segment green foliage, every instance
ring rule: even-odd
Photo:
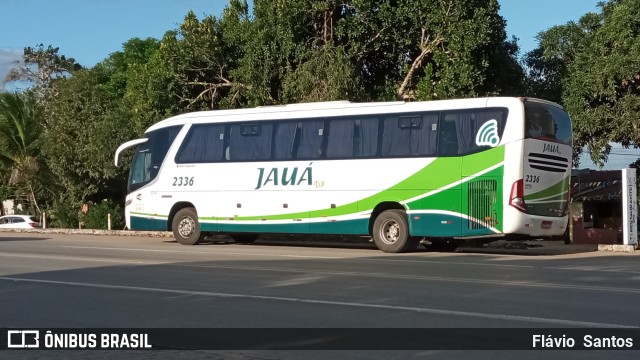
[[[38,114],[33,97],[25,94],[15,93],[2,93],[0,96],[0,163],[7,165],[12,165],[19,161],[19,157],[36,157],[40,154],[39,138],[41,130],[41,126]]]
[[[220,98],[235,97],[236,93],[243,85],[235,82],[228,70],[235,68],[239,57],[237,44],[226,41],[224,33],[225,26],[223,25],[224,17],[221,21],[212,16],[207,16],[202,20],[198,19],[193,12],[189,12],[177,31],[171,31],[166,33],[163,39],[160,51],[160,56],[167,72],[167,76],[172,94],[179,102],[181,110],[202,110],[219,108]],[[237,22],[237,17],[232,19]]]
[[[78,228],[79,222],[80,205],[68,197],[62,196],[54,200],[50,210],[47,212],[48,216],[48,227],[59,228]]]
[[[171,93],[175,87],[171,82],[171,78],[168,71],[160,56],[159,52],[153,54],[149,61],[144,64],[133,64],[129,69],[127,76],[127,85],[125,95],[123,99],[123,105],[131,110],[131,122],[132,132],[138,136],[142,135],[149,126],[162,119],[179,112],[179,99]]]
[[[640,111],[640,60],[637,55],[640,50],[640,28],[638,20],[640,13],[640,0],[613,0],[599,4],[601,12],[585,14],[579,21],[551,27],[538,35],[539,47],[526,55],[525,62],[528,68],[527,95],[544,98],[564,104],[572,117],[574,125],[574,164],[586,145],[594,162],[603,165],[611,149],[611,143],[620,143],[624,146],[637,146],[640,142],[640,128],[637,116]]]
[[[348,59],[342,48],[337,48],[327,45],[321,49],[309,60],[300,64],[295,70],[287,73],[283,80],[282,89],[282,101],[286,103],[311,102],[350,99],[358,99],[359,94],[356,80]]]
[[[158,51],[160,44],[158,40],[151,38],[144,39],[134,38],[123,43],[123,50],[113,53],[106,59],[95,66],[93,70],[100,74],[103,89],[109,94],[112,99],[120,99],[124,97],[130,77],[134,75],[132,72],[137,70],[136,66],[146,64],[153,55]]]
[[[309,19],[304,10],[306,3],[293,0],[284,0],[282,1],[254,1],[253,20],[246,26],[252,36],[245,39],[244,55],[240,60],[237,69],[231,72],[237,77],[241,83],[245,84],[245,89],[242,94],[249,106],[281,104],[280,98],[283,80],[287,72],[296,68],[300,59],[306,57],[305,46],[309,46],[307,32],[304,28]]]
[[[537,38],[539,43],[538,47],[525,55],[524,60],[528,70],[527,79],[527,95],[545,99],[559,103],[563,102],[563,95],[570,67],[579,52],[584,51],[583,47],[591,32],[599,26],[600,18],[599,14],[590,13],[583,16],[578,23],[571,21],[564,25],[554,26],[538,34]]]
[[[601,164],[605,161],[610,150],[610,143],[620,143],[624,146],[632,146],[640,144],[640,123],[638,119],[640,111],[640,35],[640,0],[619,0],[601,4],[602,12],[599,16],[587,15],[580,21],[589,24],[589,30],[575,51],[574,59],[569,65],[563,100],[574,121],[574,143],[578,149],[587,144],[593,160]]]
[[[85,228],[92,229],[108,229],[108,216],[111,215],[111,230],[118,230],[123,229],[125,225],[124,218],[124,211],[122,205],[115,203],[109,199],[104,200],[93,204],[94,203],[89,204],[87,213],[81,217]]]
[[[48,169],[41,156],[41,146],[40,142],[42,129],[40,119],[40,114],[36,106],[33,94],[3,93],[0,96],[0,168],[8,174],[8,178],[4,178],[5,184],[13,187],[13,198],[26,200],[29,206],[29,210],[33,215],[40,212],[36,195],[47,190],[47,181]]]
[[[131,131],[130,120],[130,110],[122,105],[121,101],[112,99],[100,82],[99,74],[93,70],[83,70],[75,73],[73,77],[56,83],[55,88],[57,96],[50,100],[49,128],[45,135],[44,149],[49,166],[65,190],[65,194],[75,201],[84,201],[107,196],[123,197],[126,169],[113,167],[113,154],[118,145],[136,135]]]

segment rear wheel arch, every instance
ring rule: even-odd
[[[369,221],[368,230],[370,235],[373,235],[373,226],[377,217],[384,211],[394,209],[399,210],[406,211],[406,209],[403,205],[398,202],[394,202],[388,201],[390,202],[383,202],[378,204],[373,210],[370,217]]]

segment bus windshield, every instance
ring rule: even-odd
[[[572,144],[572,134],[571,121],[568,114],[559,107],[538,102],[528,101],[525,104],[525,138],[535,139],[555,142],[571,146]]]
[[[177,135],[181,127],[176,126],[160,129],[146,134],[149,140],[139,145],[136,149],[130,172],[128,184],[128,191],[131,192],[151,182],[157,175],[160,167],[173,141]]]

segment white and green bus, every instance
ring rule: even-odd
[[[158,122],[147,130],[144,137],[124,143],[116,150],[116,166],[120,152],[137,144],[130,171],[125,211],[128,229],[172,231],[180,244],[196,244],[211,234],[228,234],[237,242],[250,243],[263,233],[371,235],[378,249],[387,252],[402,252],[414,249],[422,239],[511,236],[550,237],[564,234],[566,228],[572,152],[572,128],[569,116],[559,105],[538,99],[497,97],[437,101],[360,103],[344,101],[187,113]]]

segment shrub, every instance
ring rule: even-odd
[[[91,203],[89,204],[87,213],[82,215],[82,220],[84,223],[84,228],[91,229],[107,229],[108,219],[108,214],[111,214],[111,228],[115,230],[124,228],[124,211],[121,205],[116,203],[108,199],[106,199],[98,203]]]
[[[47,226],[57,228],[77,228],[79,223],[79,208],[75,202],[69,199],[63,199],[55,199],[52,206],[51,210],[47,211],[48,217],[48,221]]]

